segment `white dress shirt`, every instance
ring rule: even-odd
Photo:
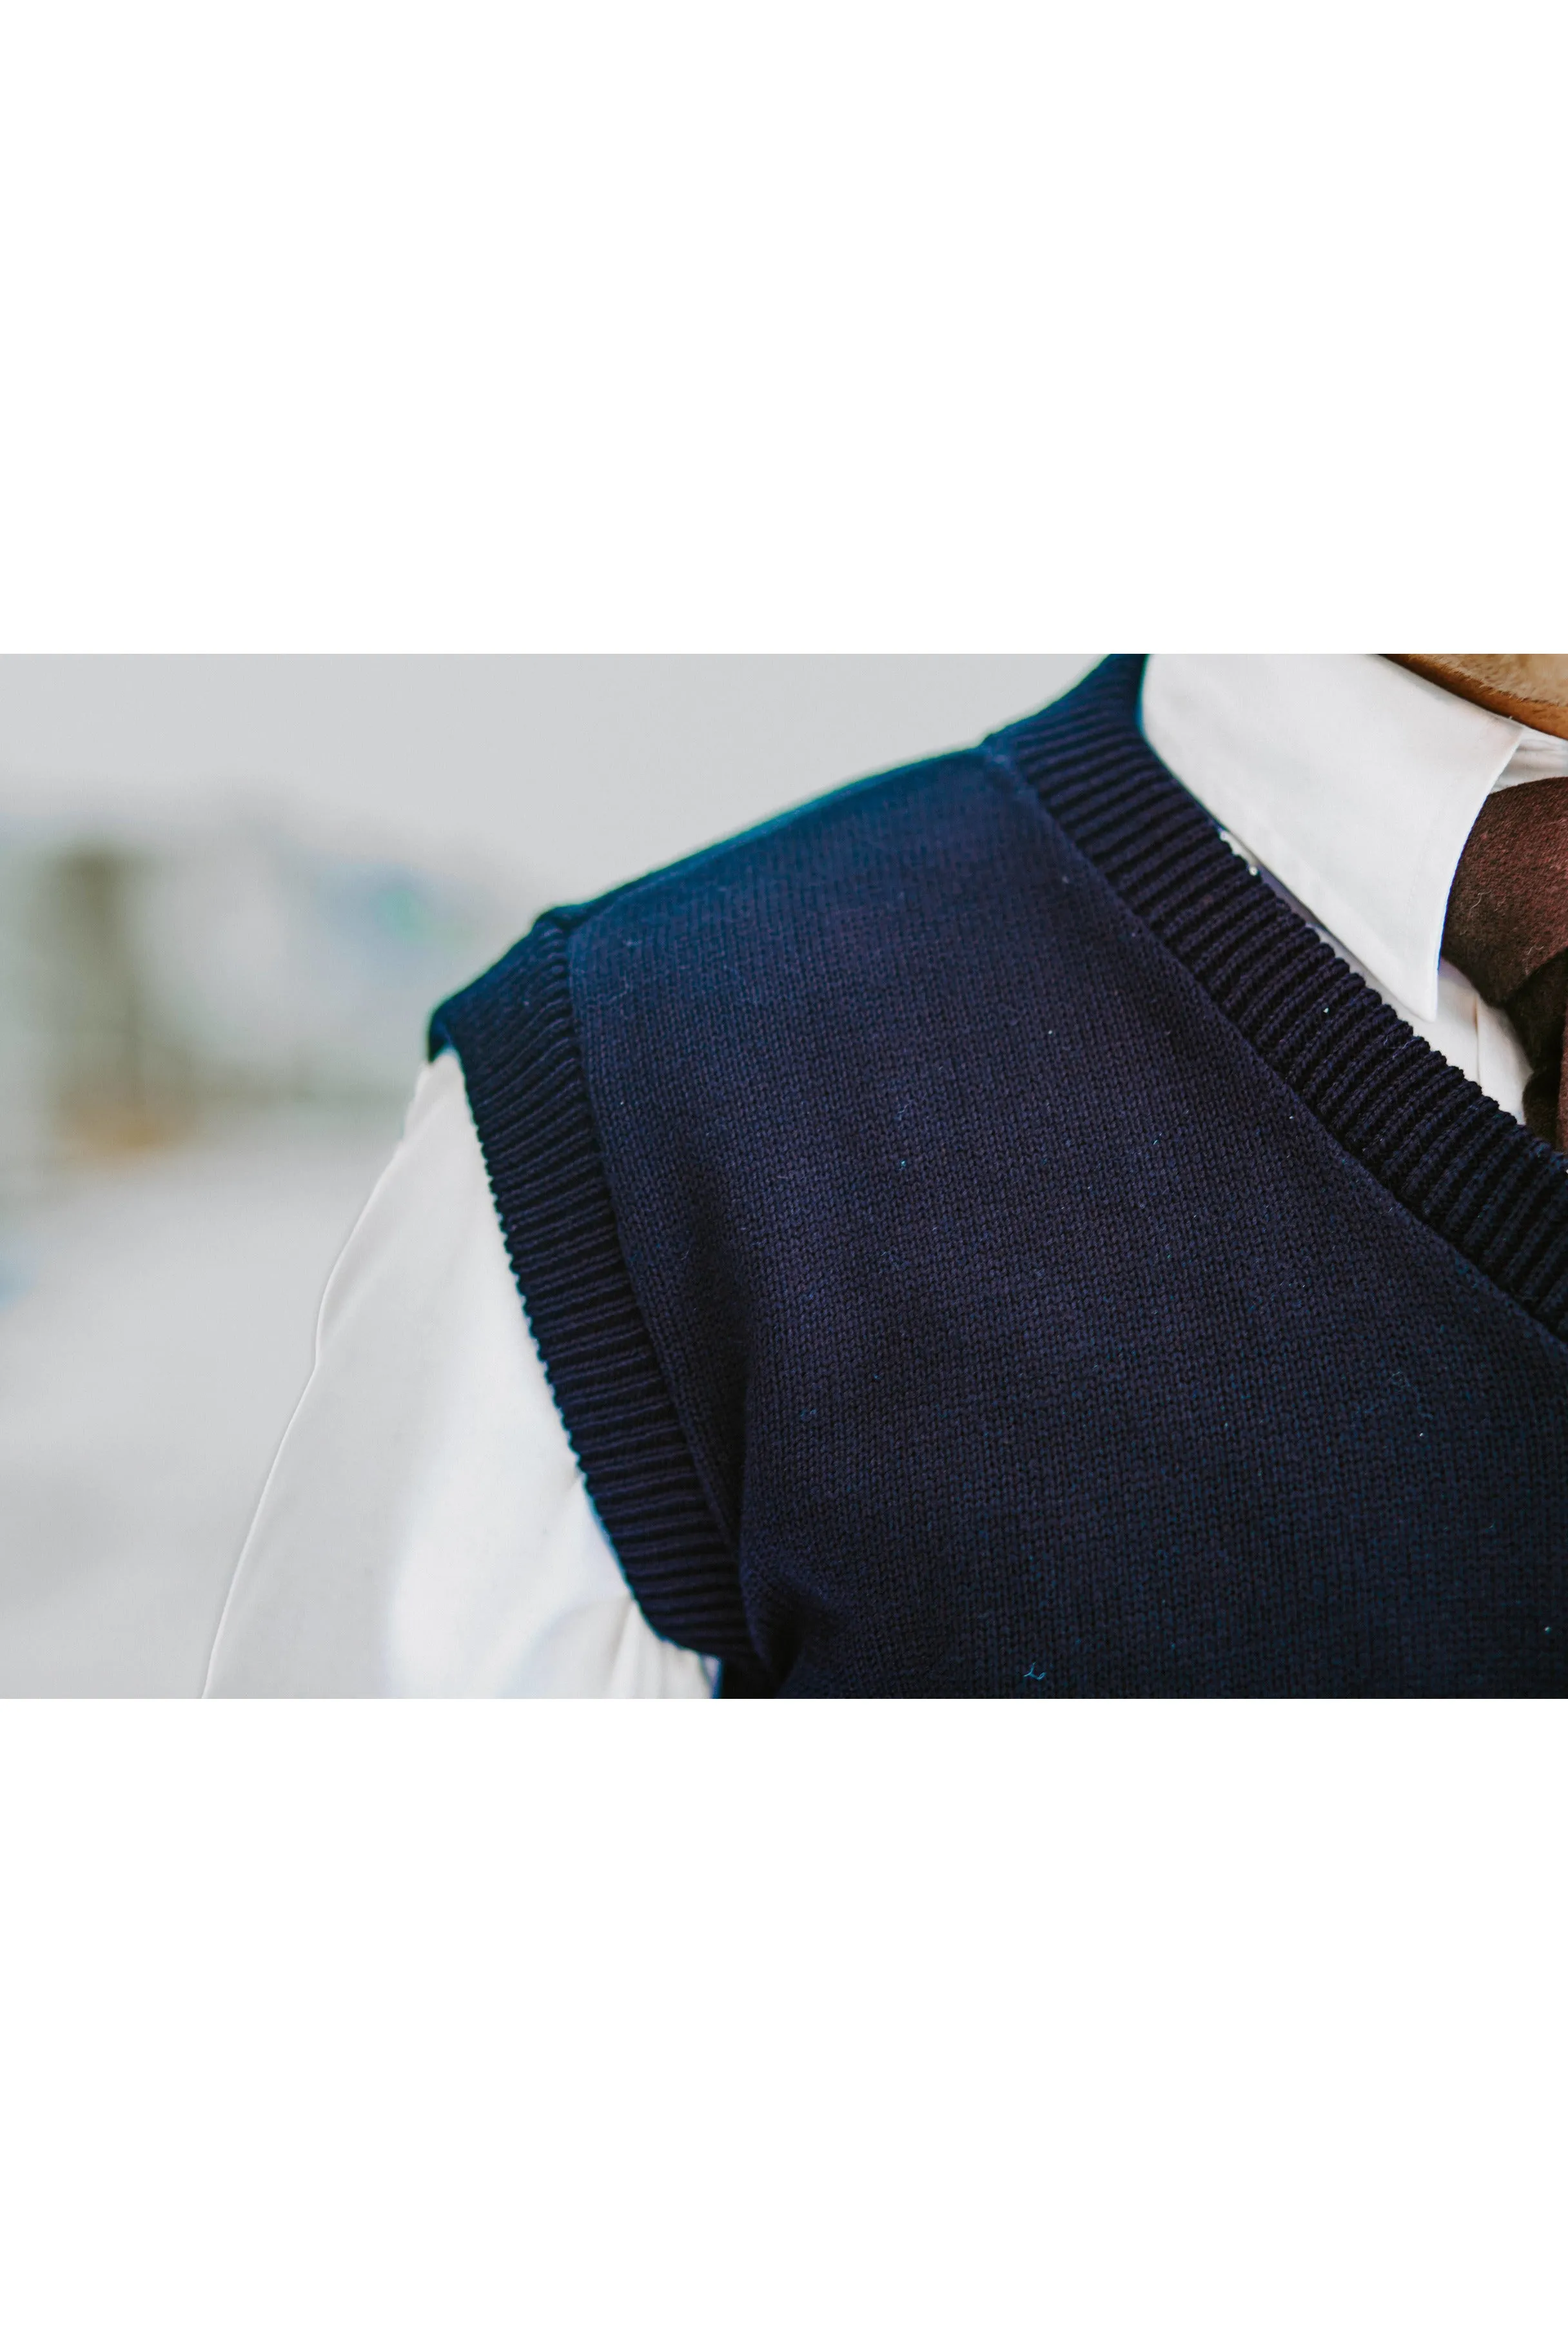
[[[445,1053],[420,1076],[402,1141],[341,1255],[321,1306],[313,1372],[280,1447],[236,1574],[206,1680],[208,1695],[709,1696],[715,1667],[657,1636],[637,1608],[589,1498],[518,1299],[456,1057]],[[1233,848],[1265,874],[1411,1026],[1517,1118],[1529,1068],[1511,1028],[1439,954],[1447,899],[1464,844],[1489,792],[1568,769],[1568,745],[1485,711],[1374,656],[1318,657],[1152,657],[1145,677],[1142,721],[1154,751],[1222,825]]]
[[[206,1685],[208,1695],[710,1696],[715,1675],[708,1664],[656,1636],[637,1609],[592,1507],[519,1303],[456,1056],[447,1053],[422,1073],[401,1142],[342,1253],[321,1302],[314,1368],[275,1461],[221,1621]]]

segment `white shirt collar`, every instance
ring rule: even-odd
[[[1378,656],[1151,656],[1144,678],[1142,728],[1152,748],[1193,794],[1366,969],[1387,992],[1428,1019],[1436,1014],[1440,945],[1449,891],[1463,846],[1489,793],[1534,775],[1568,774],[1568,745],[1477,707]]]

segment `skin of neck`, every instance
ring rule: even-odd
[[[1388,657],[1437,685],[1487,709],[1548,734],[1568,740],[1568,655],[1463,655],[1434,656],[1397,655]]]

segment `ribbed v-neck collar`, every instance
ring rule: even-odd
[[[987,748],[1008,760],[1080,850],[1205,990],[1219,1009],[1337,1139],[1404,1205],[1559,1339],[1568,1339],[1568,1165],[1420,1039],[1225,842],[1218,824],[1154,753],[1138,724],[1144,656],[1111,656],[1058,703],[992,738]]]

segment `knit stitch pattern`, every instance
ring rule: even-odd
[[[1419,1040],[1235,853],[1147,745],[1136,719],[1142,662],[1117,656],[1051,708],[969,751],[868,780],[585,907],[558,910],[435,1019],[432,1044],[457,1046],[523,1302],[596,1507],[647,1617],[667,1637],[724,1659],[731,1691],[806,1695],[1533,1695],[1568,1691],[1568,1167]]]

